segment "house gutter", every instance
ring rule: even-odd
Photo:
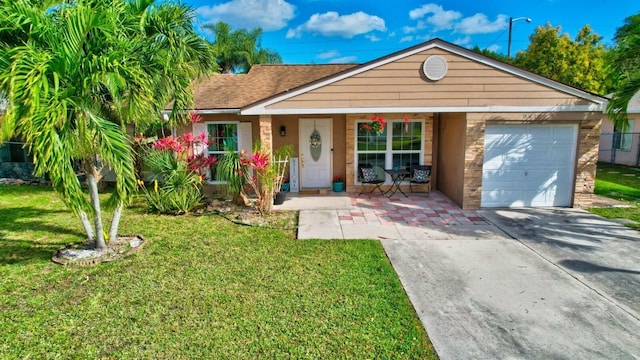
[[[261,107],[257,107],[246,109],[240,112],[241,115],[287,115],[298,114],[302,115],[317,114],[350,114],[373,113],[430,113],[453,112],[484,113],[509,113],[538,112],[601,112],[606,108],[606,104],[598,103],[600,104],[561,106],[492,106],[458,107],[373,107],[347,108],[297,108],[289,109],[285,108],[269,109]]]
[[[195,111],[199,114],[240,114],[241,109],[200,109],[202,110],[195,109],[192,109],[184,111]],[[161,112],[164,116],[165,114],[167,115],[171,114],[172,110],[164,110]]]

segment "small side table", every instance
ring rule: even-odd
[[[400,187],[402,182],[410,175],[410,172],[404,168],[399,168],[395,169],[385,169],[384,171],[391,176],[392,181],[391,187],[385,192],[385,196],[388,193],[391,198],[395,193],[399,191],[406,197],[407,196]]]

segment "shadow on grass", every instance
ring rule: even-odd
[[[0,210],[0,263],[9,264],[36,259],[49,260],[54,251],[66,243],[62,238],[59,243],[53,242],[39,241],[35,239],[9,239],[9,237],[15,238],[17,236],[22,238],[24,232],[45,234],[45,236],[40,235],[39,237],[57,238],[61,238],[60,235],[65,235],[80,239],[84,238],[85,234],[76,230],[63,226],[52,224],[58,214],[72,217],[76,217],[67,210],[50,210],[34,207],[16,207],[12,208],[4,208]],[[52,236],[46,236],[47,233]]]
[[[46,243],[28,240],[10,240],[0,237],[0,264],[9,265],[32,260],[45,261],[49,262],[51,258],[56,250],[60,248],[62,244],[58,243]]]

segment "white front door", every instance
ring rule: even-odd
[[[577,125],[569,124],[560,125],[486,125],[485,134],[481,207],[524,207],[547,206],[570,206],[572,197],[577,136]]]
[[[332,146],[332,127],[333,119],[322,118],[324,119],[299,119],[299,140],[300,138],[299,150],[300,184],[301,188],[326,188],[331,187]]]

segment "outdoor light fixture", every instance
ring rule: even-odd
[[[512,30],[513,22],[520,20],[524,20],[528,23],[531,23],[532,19],[531,18],[523,17],[514,18],[510,17],[509,22],[508,44],[508,58],[512,57],[511,56],[511,50],[512,34]]]
[[[286,136],[286,127],[283,125],[281,125],[280,128],[280,134],[282,137]]]

